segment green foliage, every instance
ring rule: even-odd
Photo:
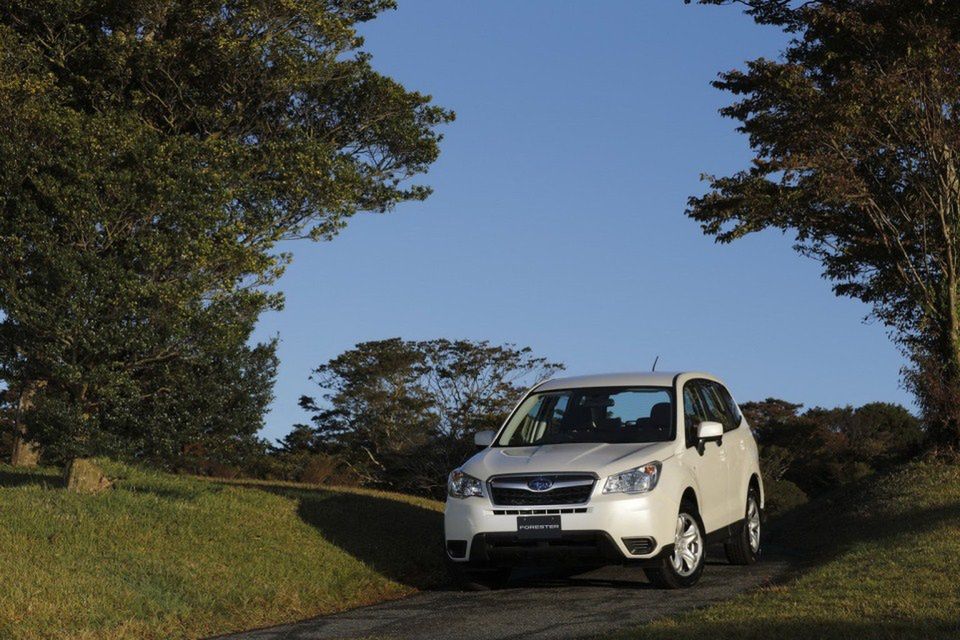
[[[727,177],[708,177],[712,189],[704,196],[691,198],[688,214],[702,224],[704,231],[725,243],[769,227],[795,233],[797,250],[820,261],[837,294],[863,299],[913,359],[917,369],[907,379],[918,396],[935,443],[960,446],[960,242],[960,101],[960,14],[952,0],[813,0],[805,3],[782,0],[744,0],[749,12],[760,23],[778,26],[794,35],[780,60],[759,59],[749,62],[746,69],[723,73],[714,85],[739,97],[721,113],[738,121],[755,154],[750,167]],[[706,4],[728,4],[727,0],[700,0]]]
[[[767,480],[765,476],[764,485],[764,512],[767,517],[775,517],[780,516],[806,503],[808,498],[805,492],[795,483],[788,480],[774,479]]]
[[[531,349],[507,345],[493,346],[485,341],[451,340],[407,341],[396,338],[359,344],[318,368],[312,377],[325,392],[322,403],[311,397],[301,397],[301,407],[312,413],[312,432],[300,426],[282,442],[283,452],[302,450],[336,453],[365,483],[394,487],[418,493],[441,494],[447,473],[462,462],[473,449],[472,436],[477,430],[498,428],[524,389],[562,369],[562,365],[532,355]]]
[[[84,496],[61,491],[61,474],[55,469],[22,470],[0,465],[0,564],[0,637],[11,640],[168,640],[204,637],[306,618],[405,595],[444,579],[439,545],[442,505],[425,499],[363,490],[320,490],[280,483],[223,483],[169,475],[98,460],[115,486],[100,496]],[[386,537],[396,540],[397,545],[382,546]]]
[[[263,309],[279,309],[282,297],[268,291],[288,260],[276,243],[291,238],[331,239],[357,211],[388,211],[398,202],[425,198],[430,190],[406,182],[436,160],[440,137],[434,129],[453,115],[373,70],[354,26],[393,4],[380,0],[339,3],[275,0],[245,0],[227,3],[210,0],[16,0],[0,8],[0,377],[12,386],[34,390],[34,410],[26,419],[31,434],[55,457],[109,453],[165,460],[187,444],[209,447],[215,440],[247,439],[260,425],[275,365],[272,343],[247,347],[252,326]]]
[[[770,398],[760,402],[746,402],[741,407],[759,441],[761,456],[761,468],[766,483],[787,482],[797,485],[801,493],[814,495],[888,468],[909,458],[919,451],[924,435],[920,421],[902,406],[889,403],[874,402],[855,408],[849,406],[831,409],[814,408],[801,413],[802,405]],[[786,487],[787,500],[794,501],[796,492],[790,487]]]
[[[263,425],[263,418],[273,397],[273,384],[278,363],[275,353],[276,340],[249,348],[245,347],[223,354],[204,352],[204,357],[185,364],[174,360],[163,367],[159,378],[176,389],[189,390],[183,393],[156,393],[141,403],[139,414],[130,416],[124,440],[127,444],[136,443],[144,459],[163,468],[186,469],[191,457],[214,458],[221,464],[242,468],[262,454],[265,445],[254,436]]]

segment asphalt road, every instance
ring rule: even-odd
[[[709,560],[700,583],[691,589],[672,591],[656,589],[646,582],[641,570],[627,567],[609,567],[567,577],[541,573],[532,573],[515,577],[509,588],[492,592],[466,593],[451,591],[426,591],[407,598],[286,625],[220,637],[224,640],[298,640],[377,638],[394,638],[400,640],[443,640],[570,639],[588,637],[637,626],[654,619],[715,603],[782,577],[790,566],[783,556],[768,555],[764,560],[749,567],[729,566],[722,560]]]

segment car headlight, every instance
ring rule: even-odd
[[[459,470],[455,470],[449,474],[447,486],[448,493],[451,497],[460,498],[466,498],[475,496],[479,497],[483,497],[482,481]]]
[[[608,477],[603,490],[603,494],[614,493],[625,493],[632,494],[650,492],[657,484],[662,466],[659,460],[618,473]]]

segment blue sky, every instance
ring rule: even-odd
[[[436,189],[429,201],[404,205],[387,215],[359,214],[339,237],[328,243],[293,242],[294,262],[279,285],[288,299],[284,311],[263,316],[257,336],[280,335],[280,372],[264,436],[276,439],[306,417],[296,404],[300,394],[318,392],[308,380],[310,370],[358,342],[397,336],[412,339],[463,337],[529,345],[538,353],[565,363],[570,374],[646,369],[659,354],[659,369],[703,369],[724,377],[738,401],[774,396],[809,405],[859,404],[874,400],[912,402],[898,382],[902,359],[881,325],[862,323],[869,309],[858,302],[834,297],[817,264],[791,252],[791,239],[773,231],[719,246],[683,214],[687,197],[704,191],[700,173],[725,174],[745,166],[750,157],[745,138],[716,112],[731,99],[708,85],[717,73],[759,56],[775,56],[785,43],[782,33],[756,26],[735,8],[686,6],[679,0],[612,2],[400,0],[400,7],[363,28],[376,68],[458,112],[456,122],[446,128],[441,158],[421,181]]]

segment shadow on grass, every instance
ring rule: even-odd
[[[441,513],[389,498],[320,488],[314,489],[234,481],[233,485],[262,490],[297,500],[299,517],[319,531],[325,539],[393,581],[420,589],[441,589],[448,585],[443,564]],[[960,523],[960,503],[936,507],[907,509],[894,514],[884,509],[856,513],[857,505],[867,492],[848,487],[837,492],[836,496],[818,500],[786,514],[771,523],[767,557],[788,562],[792,569],[777,576],[773,584],[787,582],[812,568],[842,554],[855,544],[866,542],[882,542],[898,536],[919,534],[946,524]],[[595,579],[574,577],[592,567],[582,567],[570,572],[554,571],[518,576],[517,585],[558,586],[598,586]],[[709,564],[727,564],[721,554],[713,553]],[[618,586],[648,589],[644,580]]]
[[[108,476],[116,488],[130,493],[149,494],[161,499],[176,502],[194,502],[208,496],[220,493],[224,488],[224,484],[191,478],[175,477],[171,478],[160,475],[120,474]]]
[[[224,489],[220,486],[212,484],[208,486],[198,485],[199,486],[164,484],[157,484],[139,481],[131,481],[124,478],[116,478],[115,486],[131,493],[146,494],[151,494],[165,500],[178,501],[195,501],[208,495],[219,493]]]
[[[397,582],[419,588],[436,586],[442,582],[444,573],[442,558],[442,514],[397,500],[349,493],[316,493],[301,497],[298,510],[299,515],[304,521],[318,529],[326,539],[370,566],[379,573]]]
[[[64,486],[64,480],[59,476],[54,476],[41,474],[34,471],[26,470],[21,471],[11,467],[0,469],[0,487],[10,488],[32,486],[59,488]]]
[[[723,640],[734,638],[738,640],[766,640],[773,637],[779,640],[847,640],[854,638],[861,640],[955,640],[960,632],[960,622],[924,619],[905,621],[864,622],[860,623],[847,621],[816,621],[802,619],[769,621],[753,626],[732,625],[728,622],[719,622],[699,620],[693,634],[688,636],[692,640],[708,639]],[[640,634],[639,638],[646,638],[650,634]],[[621,640],[628,636],[624,635],[615,636]]]
[[[232,482],[231,486],[241,486],[276,494],[298,501],[297,513],[304,522],[314,527],[328,541],[392,581],[419,589],[442,588],[446,582],[446,572],[443,559],[442,513],[390,498],[318,488],[313,489],[256,483]]]
[[[890,509],[871,505],[869,482],[842,488],[799,508],[789,511],[771,523],[769,540],[791,557],[801,570],[833,560],[860,543],[885,543],[894,538],[905,536],[913,537],[947,525],[960,526],[960,503],[955,502],[932,507],[919,507]],[[864,506],[874,506],[870,510]]]

